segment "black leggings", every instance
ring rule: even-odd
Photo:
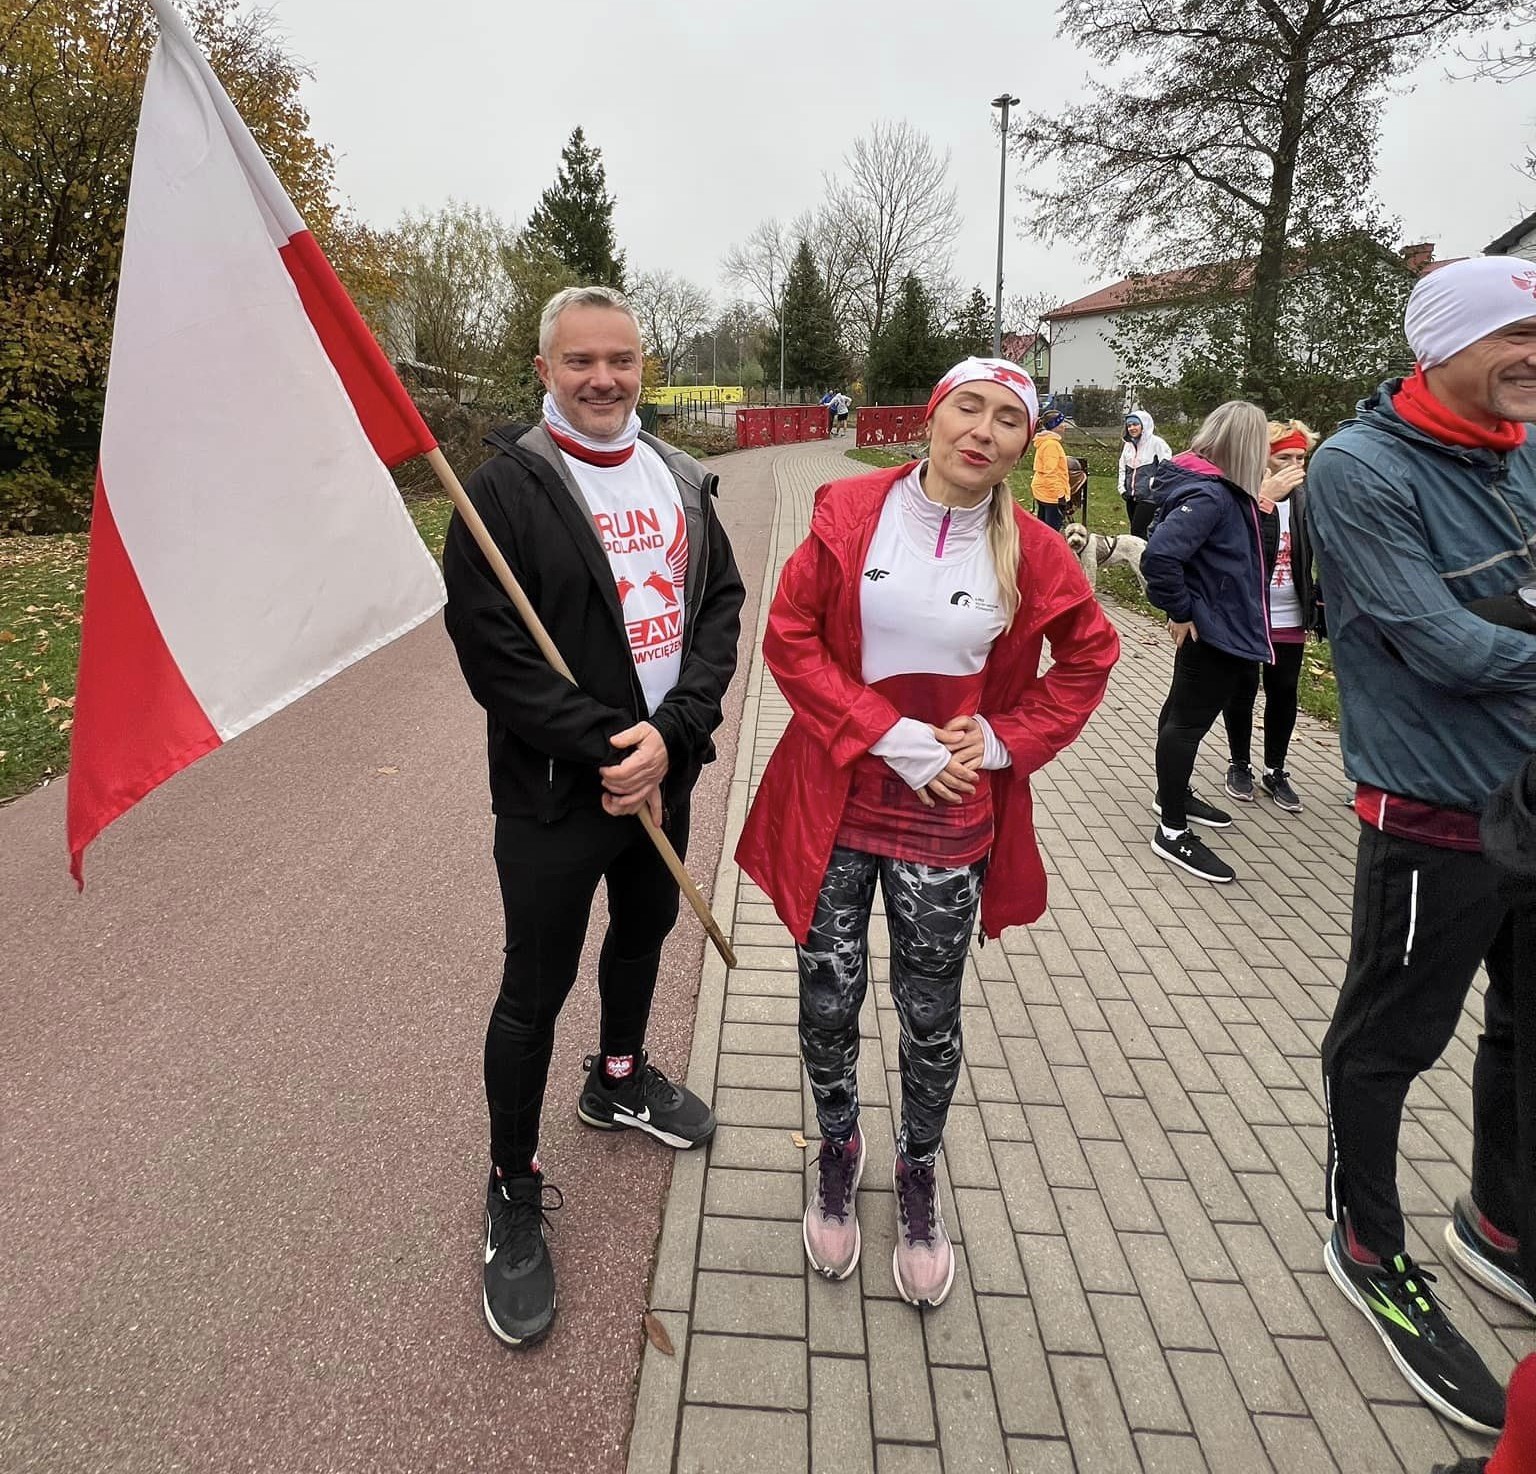
[[[1236,693],[1223,712],[1232,763],[1247,766],[1251,764],[1251,746],[1254,706],[1261,679],[1265,697],[1264,726],[1264,764],[1270,770],[1284,769],[1297,717],[1299,679],[1306,646],[1302,643],[1274,642],[1275,662],[1254,667],[1244,690]]]
[[[839,847],[832,852],[806,942],[797,946],[801,1049],[823,1137],[843,1142],[852,1136],[859,1114],[856,1068],[859,1051],[859,1016],[868,981],[868,932],[876,881],[882,886],[891,944],[890,987],[900,1029],[898,1056],[902,1093],[898,1147],[909,1161],[931,1161],[938,1151],[961,1066],[961,991],[970,937],[976,922],[987,860],[960,867],[940,868]]]
[[[1255,677],[1256,662],[1236,657],[1203,641],[1187,638],[1176,654],[1171,687],[1159,718],[1155,763],[1162,822],[1169,829],[1183,829],[1187,824],[1186,797],[1200,743],[1218,716],[1239,692],[1245,690]]]
[[[1157,503],[1145,500],[1135,500],[1130,504],[1131,527],[1132,535],[1144,539],[1148,537],[1157,512]]]
[[[577,976],[591,905],[599,880],[606,879],[609,921],[598,962],[598,986],[601,1002],[600,1051],[610,1055],[637,1055],[642,1051],[662,947],[678,916],[679,888],[636,818],[613,818],[597,809],[573,812],[552,826],[508,815],[497,819],[495,857],[507,925],[503,980],[487,1029],[484,1063],[493,1162],[505,1172],[527,1172],[537,1150],[540,1118],[557,1018]],[[667,816],[666,831],[680,856],[687,854],[688,812],[686,804]]]

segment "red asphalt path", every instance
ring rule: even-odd
[[[567,1206],[552,1218],[561,1310],[548,1342],[528,1354],[493,1341],[479,1312],[486,1130],[480,1051],[499,976],[501,916],[491,859],[482,716],[466,693],[440,620],[434,620],[182,774],[114,826],[88,855],[84,897],[67,880],[62,782],[0,809],[0,1231],[8,1263],[0,1288],[0,1470],[22,1471],[621,1470],[642,1336],[641,1318],[671,1154],[650,1140],[593,1133],[575,1120],[582,1056],[596,1045],[595,945],[560,1025],[540,1153]],[[722,509],[748,588],[742,657],[713,766],[696,792],[690,869],[708,893],[719,852],[775,496],[772,450],[721,458]],[[704,936],[686,909],[665,954],[649,1046],[678,1075],[687,1061]]]

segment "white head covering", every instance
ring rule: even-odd
[[[1421,277],[1410,295],[1405,316],[1405,332],[1417,362],[1425,369],[1436,367],[1475,342],[1511,324],[1536,315],[1536,263],[1515,257],[1496,256],[1471,258],[1447,264]]]
[[[937,384],[928,403],[926,413],[930,419],[942,400],[963,383],[981,381],[995,382],[1012,391],[1023,403],[1028,413],[1030,433],[1032,437],[1040,417],[1038,395],[1031,377],[1016,364],[1002,359],[969,357],[950,369]]]

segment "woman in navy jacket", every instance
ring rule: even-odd
[[[1196,798],[1189,784],[1200,742],[1228,702],[1251,683],[1257,663],[1272,661],[1262,534],[1257,499],[1283,501],[1302,477],[1300,468],[1288,467],[1266,474],[1269,446],[1266,414],[1255,404],[1234,400],[1216,408],[1199,428],[1188,451],[1176,456],[1159,480],[1159,509],[1143,561],[1149,600],[1168,614],[1170,633],[1177,648],[1171,687],[1159,719],[1156,755],[1158,825],[1150,842],[1155,853],[1192,874],[1217,883],[1231,882],[1236,873],[1189,831],[1191,822],[1216,829],[1230,826],[1231,815]]]

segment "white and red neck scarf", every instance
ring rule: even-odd
[[[542,410],[546,428],[558,447],[568,455],[593,465],[611,467],[623,464],[632,456],[641,428],[638,414],[632,410],[623,429],[612,440],[598,441],[579,432],[564,415],[551,393],[545,393]]]

